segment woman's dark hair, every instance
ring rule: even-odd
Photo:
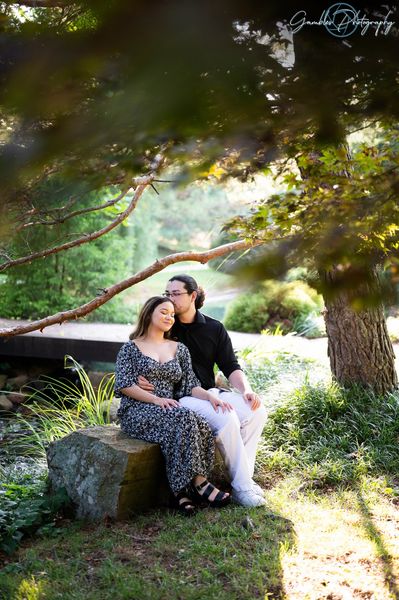
[[[199,286],[194,278],[188,275],[177,275],[170,278],[168,282],[175,281],[179,281],[183,283],[186,290],[189,294],[193,293],[194,291],[197,292],[197,296],[195,300],[195,308],[199,309],[203,306],[205,299],[205,293],[202,287]]]
[[[172,300],[164,296],[155,296],[148,299],[143,306],[140,311],[136,328],[130,335],[129,338],[131,340],[143,336],[147,333],[149,326],[151,322],[152,315],[156,307],[166,302],[173,304]],[[164,337],[167,338],[170,336],[170,331],[165,333]]]

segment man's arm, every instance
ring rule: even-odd
[[[151,393],[155,390],[154,385],[149,382],[144,376],[140,375],[139,374],[137,384],[141,389]]]
[[[231,385],[235,388],[242,394],[244,398],[251,406],[251,410],[255,410],[260,406],[261,402],[259,396],[253,391],[251,386],[245,374],[242,370],[237,369],[230,374],[228,378]]]
[[[219,336],[217,350],[216,362],[218,366],[222,371],[229,381],[231,385],[239,391],[250,405],[252,410],[256,410],[261,404],[260,398],[253,390],[245,374],[241,369],[233,348],[231,339],[224,326],[220,324]]]

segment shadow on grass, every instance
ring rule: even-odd
[[[48,600],[63,597],[78,600],[106,600],[116,598],[120,600],[207,600],[214,598],[221,600],[250,600],[258,598],[276,600],[284,598],[281,553],[294,545],[293,523],[266,508],[250,509],[232,506],[221,510],[204,509],[190,520],[167,510],[160,510],[137,516],[126,522],[96,525],[72,524],[56,539],[34,540],[0,574],[0,599],[14,600],[21,597],[21,590],[27,595],[29,586],[37,590]]]
[[[358,486],[355,490],[360,514],[362,518],[362,525],[368,536],[374,544],[383,570],[384,578],[384,582],[388,590],[393,598],[399,598],[399,591],[398,582],[394,570],[392,558],[384,542],[383,536],[376,526],[373,520],[373,515],[368,505],[367,501],[362,493],[361,489]]]

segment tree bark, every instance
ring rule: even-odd
[[[379,280],[375,269],[370,268],[366,282],[362,282],[356,291],[356,296],[353,290],[342,290],[332,295],[327,293],[325,299],[326,310],[324,315],[328,340],[328,353],[330,361],[331,370],[336,380],[343,385],[358,383],[369,387],[378,394],[385,394],[392,391],[397,387],[398,381],[395,369],[395,357],[392,344],[388,334],[382,303],[376,301],[371,308],[367,306],[367,299],[378,297]],[[333,290],[341,280],[342,273],[337,268],[319,274],[327,290]],[[363,305],[362,310],[356,310],[351,306],[360,299]],[[345,278],[351,275],[346,272]]]

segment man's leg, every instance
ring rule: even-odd
[[[253,483],[251,469],[244,444],[239,416],[236,410],[223,412],[220,408],[218,412],[215,411],[210,403],[190,396],[180,399],[180,405],[195,411],[207,420],[216,438],[216,443],[221,453],[231,478],[231,484],[234,491],[241,492],[247,492],[252,490]]]
[[[234,490],[246,490],[250,488],[252,484],[252,479],[249,468],[247,456],[241,435],[240,422],[236,411],[228,411],[222,412],[220,407],[217,413],[210,403],[190,396],[179,400],[180,405],[193,410],[207,420],[215,436],[215,440],[224,460],[231,478],[231,484]]]
[[[219,390],[219,398],[229,403],[234,407],[240,422],[241,431],[241,435],[247,455],[249,471],[251,478],[253,477],[256,457],[257,448],[267,417],[267,411],[262,403],[256,411],[251,410],[250,405],[244,399],[242,395],[234,392],[226,392]]]

